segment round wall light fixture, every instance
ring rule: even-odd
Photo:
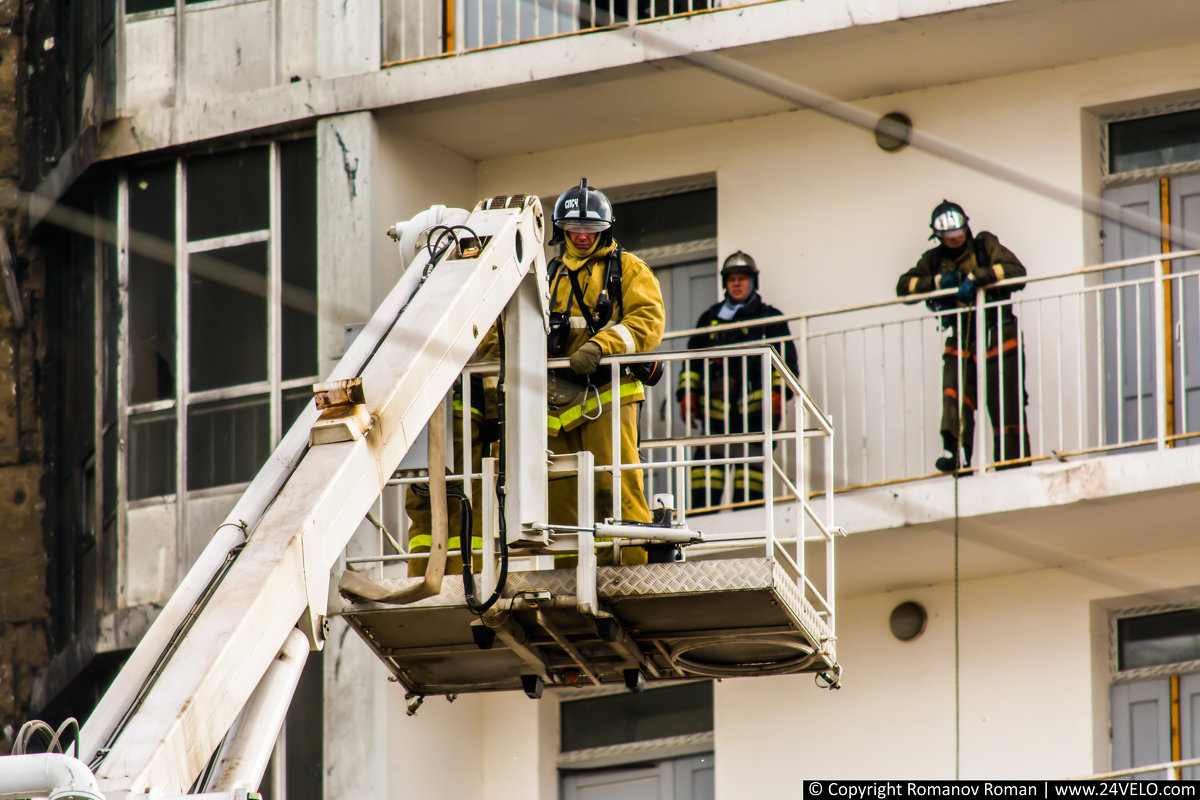
[[[880,118],[874,129],[874,135],[876,143],[881,149],[887,152],[898,152],[910,144],[913,126],[912,121],[906,114],[899,112],[891,112]]]
[[[911,641],[922,634],[926,626],[928,618],[926,610],[921,604],[911,601],[906,601],[896,606],[891,613],[889,620],[889,626],[893,635],[900,641]]]

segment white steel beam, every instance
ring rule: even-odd
[[[237,789],[257,790],[279,737],[291,699],[303,671],[309,651],[307,637],[297,628],[293,628],[230,732],[206,788],[211,792],[230,792]]]
[[[520,373],[510,368],[505,383],[505,426],[507,430],[520,431],[520,436],[505,436],[507,483],[504,511],[508,545],[518,547],[545,546],[549,541],[547,532],[531,530],[529,523],[545,519],[547,488],[547,431],[545,421],[545,400],[547,391],[545,330],[542,310],[548,307],[548,281],[531,271],[514,297],[504,317],[506,362],[511,365],[521,364]]]

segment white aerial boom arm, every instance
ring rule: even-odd
[[[451,235],[435,230],[429,239],[447,246],[441,252],[420,249],[406,272],[330,377],[331,381],[361,377],[363,401],[340,428],[320,421],[311,405],[293,427],[161,613],[80,732],[79,759],[93,767],[101,793],[110,800],[149,792],[166,797],[187,794],[277,658],[284,659],[300,627],[315,648],[321,648],[330,572],[350,538],[421,430],[453,385],[485,333],[507,306],[506,349],[520,374],[536,376],[533,393],[545,376],[544,320],[547,306],[542,211],[536,196],[484,200]],[[521,470],[545,468],[545,449],[534,436],[514,453]],[[541,513],[516,498],[507,510],[510,528],[544,517],[544,494]],[[477,254],[458,246],[455,236],[482,244]]]

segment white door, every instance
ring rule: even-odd
[[[675,791],[674,800],[715,800],[714,761],[712,753],[700,756],[675,760]]]
[[[654,272],[660,283],[666,308],[666,328],[667,332],[692,328],[701,313],[719,299],[718,276],[715,262],[710,258],[666,267],[655,267]],[[666,345],[663,349],[685,349],[687,340],[677,340]]]
[[[670,760],[647,765],[581,772],[564,773],[561,778],[561,800],[713,800],[714,794],[712,753],[698,756]]]
[[[1118,287],[1104,293],[1104,382],[1105,444],[1113,444],[1154,438],[1156,434],[1153,311],[1154,306],[1151,284]],[[1156,254],[1162,250],[1159,238],[1107,219],[1103,223],[1103,260],[1109,262]],[[1152,219],[1160,219],[1161,209],[1158,181],[1104,190],[1103,199]],[[1152,265],[1140,265],[1104,272],[1104,283],[1116,283],[1149,277],[1153,272]]]
[[[1175,433],[1180,434],[1200,431],[1200,256],[1171,262],[1171,274],[1182,274],[1180,279],[1172,282],[1172,297],[1173,324]],[[1200,175],[1190,175],[1170,179],[1170,205],[1172,222],[1190,232],[1200,233]],[[1178,446],[1200,444],[1200,437],[1179,440]],[[1172,249],[1177,251],[1192,249],[1185,244],[1173,243]]]
[[[1114,685],[1111,692],[1112,746],[1112,768],[1116,770],[1167,762],[1171,760],[1171,738],[1169,678],[1153,678]],[[1157,780],[1166,778],[1165,770],[1136,776],[1143,780]]]
[[[1173,747],[1171,721],[1171,682],[1178,680],[1179,724],[1179,761],[1200,757],[1200,674],[1154,678],[1115,685],[1112,690],[1112,766],[1114,770],[1172,761]],[[1182,770],[1183,780],[1200,780],[1200,768],[1189,767]],[[1142,779],[1165,779],[1165,770],[1138,776]]]
[[[563,774],[561,800],[673,800],[673,771],[670,767],[670,762],[648,766]]]
[[[666,331],[679,331],[693,328],[700,314],[719,299],[716,265],[711,258],[653,269],[662,289],[666,314]],[[672,362],[670,371],[658,385],[654,407],[654,423],[650,430],[651,435],[662,435],[667,415],[674,414],[674,430],[678,432],[684,424],[674,400],[681,362]],[[665,341],[660,350],[685,350],[688,342],[686,338]]]
[[[1179,680],[1181,757],[1183,760],[1200,757],[1200,674],[1182,675]],[[1200,767],[1190,767],[1182,770],[1182,779],[1187,780],[1200,780]]]

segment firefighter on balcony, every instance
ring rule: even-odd
[[[676,392],[682,418],[694,428],[706,428],[710,434],[762,432],[764,400],[772,402],[772,419],[777,429],[782,417],[785,388],[780,374],[773,370],[769,391],[763,384],[762,364],[758,358],[733,357],[686,361]],[[721,272],[725,297],[701,314],[694,327],[701,328],[782,316],[782,311],[764,302],[759,292],[759,273],[754,258],[739,250],[725,259]],[[688,339],[689,350],[752,343],[771,338],[791,373],[798,373],[796,350],[786,321],[778,320],[768,324],[721,329],[708,333],[697,333]],[[731,502],[761,502],[763,498],[762,443],[743,445],[697,447],[692,458],[703,460],[748,457],[751,461],[733,466]],[[695,465],[690,471],[691,509],[702,509],[719,503],[725,486],[726,466],[712,463]]]
[[[990,231],[973,234],[968,224],[969,219],[960,205],[944,200],[931,212],[931,238],[938,238],[939,245],[924,252],[914,267],[901,275],[895,291],[901,296],[958,287],[956,294],[927,301],[931,309],[942,312],[942,327],[948,331],[943,358],[943,389],[941,427],[944,452],[934,463],[938,471],[949,472],[970,467],[977,405],[975,316],[976,287],[985,288],[1003,279],[1026,276],[1026,268]],[[985,309],[986,349],[986,402],[993,429],[994,457],[1002,466],[1021,466],[1012,461],[1029,458],[1030,444],[1025,408],[1028,398],[1022,383],[1023,354],[1018,323],[1008,300],[1023,284],[984,290],[984,302],[1004,304]]]
[[[633,369],[623,368],[616,386],[612,383],[610,365],[600,366],[601,356],[649,352],[660,344],[666,315],[658,281],[644,261],[620,247],[612,236],[613,210],[607,197],[584,180],[563,192],[554,206],[552,244],[561,244],[560,255],[550,262],[551,333],[548,338],[548,356],[570,358],[570,369],[552,370],[549,380],[549,446],[553,453],[592,452],[597,466],[613,464],[611,413],[620,413],[620,464],[638,464],[638,409],[644,397],[644,380],[652,380],[639,364]],[[597,519],[616,517],[628,522],[651,523],[652,517],[643,490],[641,470],[622,470],[620,510],[614,510],[612,472],[598,470],[595,479],[595,511]],[[551,522],[576,525],[576,478],[552,479],[549,489],[549,515]],[[623,548],[622,563],[645,563],[647,556],[642,548]],[[610,550],[600,550],[602,561]]]

